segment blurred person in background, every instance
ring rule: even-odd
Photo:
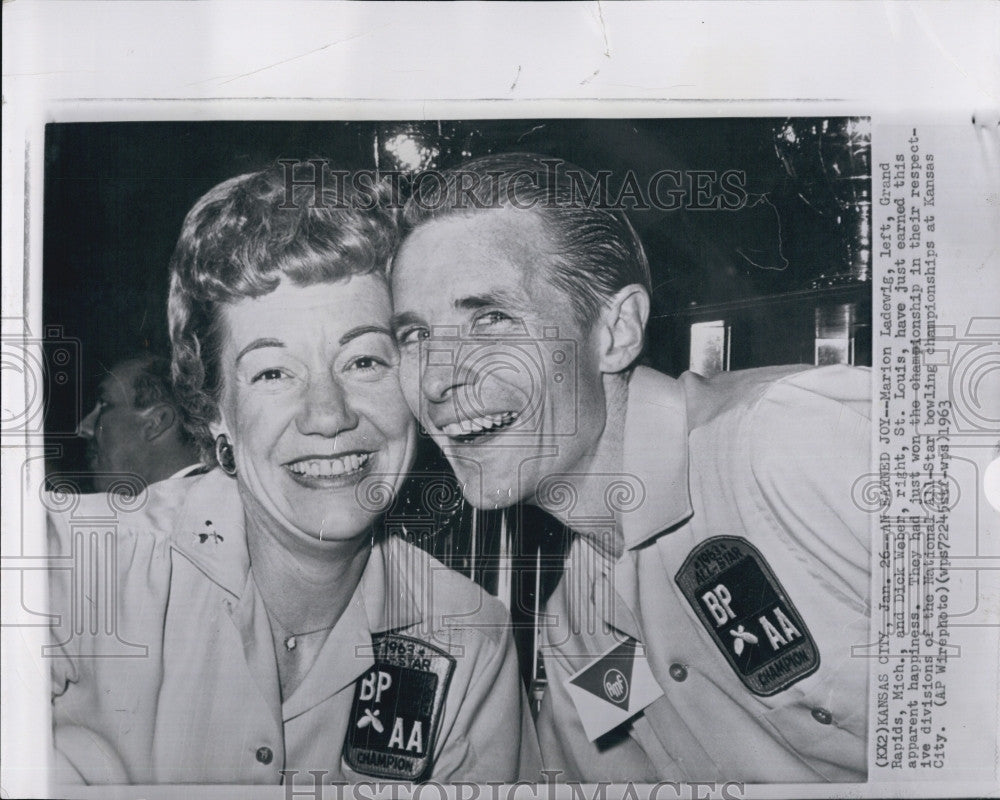
[[[173,391],[169,359],[149,352],[118,361],[108,370],[99,384],[95,406],[81,422],[77,433],[87,441],[87,461],[95,490],[103,492],[114,486],[117,478],[130,475],[138,476],[145,485],[165,479],[195,474],[204,469],[197,445],[184,427],[182,411]]]

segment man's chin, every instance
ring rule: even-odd
[[[463,483],[463,494],[469,505],[478,510],[495,510],[509,507],[523,500],[515,488],[504,485],[484,486],[472,480],[472,482]]]

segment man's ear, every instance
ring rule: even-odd
[[[153,406],[143,411],[144,422],[141,429],[144,440],[150,442],[157,440],[170,431],[179,421],[177,411],[167,403],[161,403]]]
[[[645,329],[650,310],[650,300],[647,290],[640,284],[631,284],[618,291],[602,309],[598,323],[601,329],[600,370],[605,373],[619,373],[631,367],[639,357],[643,348]]]

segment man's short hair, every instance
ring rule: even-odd
[[[112,373],[122,366],[135,364],[137,369],[132,382],[133,407],[140,410],[147,409],[159,403],[165,403],[179,409],[178,404],[173,394],[170,359],[152,354],[146,354],[123,359],[112,369]]]
[[[413,194],[406,203],[402,217],[408,232],[431,220],[457,216],[469,216],[490,209],[511,208],[531,210],[541,220],[556,246],[551,261],[550,282],[569,296],[579,321],[587,326],[594,321],[603,305],[623,287],[636,283],[651,292],[650,266],[640,240],[624,212],[609,206],[592,174],[567,162],[528,153],[509,153],[480,157],[441,173],[430,173],[415,178]]]
[[[183,409],[174,392],[171,362],[168,358],[152,353],[142,353],[127,357],[117,362],[110,372],[116,373],[123,367],[135,365],[136,371],[132,378],[132,406],[138,410],[145,410],[159,404],[167,404],[177,412],[179,422],[183,421]],[[183,424],[179,424],[177,428],[178,436],[182,442],[189,443],[191,439]]]

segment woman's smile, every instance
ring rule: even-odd
[[[331,456],[309,455],[284,464],[294,481],[307,488],[331,488],[354,485],[370,472],[376,454],[371,451],[357,451]]]

